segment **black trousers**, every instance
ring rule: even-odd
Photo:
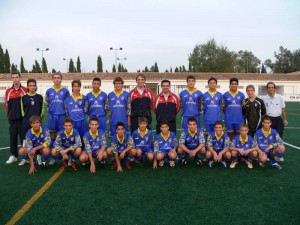
[[[276,130],[281,138],[283,137],[284,125],[283,120],[281,116],[277,117],[271,117],[272,124],[271,127]]]
[[[176,135],[176,120],[172,121],[168,121],[170,127],[170,131],[174,132]],[[161,132],[160,129],[160,123],[161,122],[157,121],[156,129],[156,133],[159,134]]]
[[[131,118],[131,133],[135,130],[139,129],[138,128],[138,118],[140,117],[135,117]],[[148,122],[148,126],[147,128],[151,130],[152,128],[151,129],[152,118],[150,117],[144,117],[146,118]]]
[[[24,136],[23,132],[22,123],[23,125],[23,121],[22,119],[19,119],[15,120],[9,120],[9,126],[10,144],[10,151],[12,156],[18,157],[18,135],[21,143],[22,144]]]

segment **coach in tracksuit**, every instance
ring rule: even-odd
[[[27,90],[27,88],[23,87],[20,82],[21,77],[21,73],[12,73],[11,77],[13,82],[13,86],[10,88],[6,90],[5,97],[5,106],[6,108],[9,125],[10,145],[10,149],[11,155],[7,161],[6,160],[6,164],[10,164],[17,161],[18,153],[18,135],[22,144],[22,124],[23,122],[21,110],[21,97],[26,94]]]
[[[157,122],[156,129],[157,134],[160,133],[160,122],[163,121],[168,121],[170,126],[170,131],[173,131],[176,135],[176,116],[180,109],[180,106],[178,98],[175,94],[170,91],[170,81],[168,80],[164,80],[161,82],[162,92],[156,96],[153,107],[156,117]]]

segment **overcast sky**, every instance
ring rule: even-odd
[[[235,51],[244,50],[252,51],[262,62],[268,58],[274,59],[274,51],[278,51],[280,45],[291,50],[300,49],[300,0],[294,0],[239,0],[183,0],[149,0],[145,1],[141,0],[47,0],[0,0],[0,43],[3,49],[9,49],[11,63],[17,64],[19,69],[21,55],[23,56],[26,70],[31,70],[35,59],[41,62],[42,54],[36,51],[36,48],[44,49],[49,48],[49,52],[44,52],[44,56],[47,62],[48,70],[55,69],[66,73],[67,65],[63,58],[73,58],[74,62],[80,56],[83,71],[90,72],[97,69],[97,56],[101,55],[105,70],[110,71],[115,61],[115,52],[108,49],[112,47],[117,48],[122,47],[123,51],[118,51],[118,58],[128,58],[122,63],[130,72],[134,72],[138,69],[142,69],[146,66],[151,67],[157,60],[159,69],[163,72],[171,67],[183,65],[188,66],[188,56],[192,51],[196,44],[206,43],[210,38],[215,38],[218,44],[222,44]]]

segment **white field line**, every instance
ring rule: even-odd
[[[300,150],[300,147],[298,147],[294,145],[290,144],[286,142],[284,142],[284,144],[293,148]]]

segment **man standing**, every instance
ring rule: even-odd
[[[151,113],[151,108],[153,104],[153,94],[151,90],[147,87],[145,85],[146,79],[144,75],[140,74],[136,77],[137,87],[130,91],[131,103],[131,132],[132,132],[137,129],[138,129],[138,118],[140,117],[144,117],[147,119],[148,123],[148,129],[151,129],[151,124],[152,120]]]
[[[10,88],[6,90],[5,97],[5,106],[6,108],[9,125],[10,145],[10,149],[11,155],[7,161],[6,160],[6,164],[10,164],[17,161],[18,153],[18,135],[22,144],[22,124],[23,122],[21,110],[21,98],[27,91],[27,89],[21,85],[20,81],[21,77],[21,73],[12,73],[11,76],[13,82],[13,86]]]
[[[246,90],[248,97],[244,102],[243,105],[243,114],[245,118],[245,122],[248,126],[249,130],[248,134],[253,137],[254,137],[255,132],[262,127],[262,118],[266,113],[266,109],[263,100],[255,96],[255,87],[252,85],[247,85]]]
[[[162,92],[156,96],[153,107],[156,117],[157,122],[156,129],[157,134],[161,133],[160,132],[160,122],[163,121],[168,121],[170,127],[170,131],[174,132],[176,135],[176,116],[180,109],[180,106],[178,98],[175,94],[170,91],[170,81],[168,80],[165,80],[161,81]]]

